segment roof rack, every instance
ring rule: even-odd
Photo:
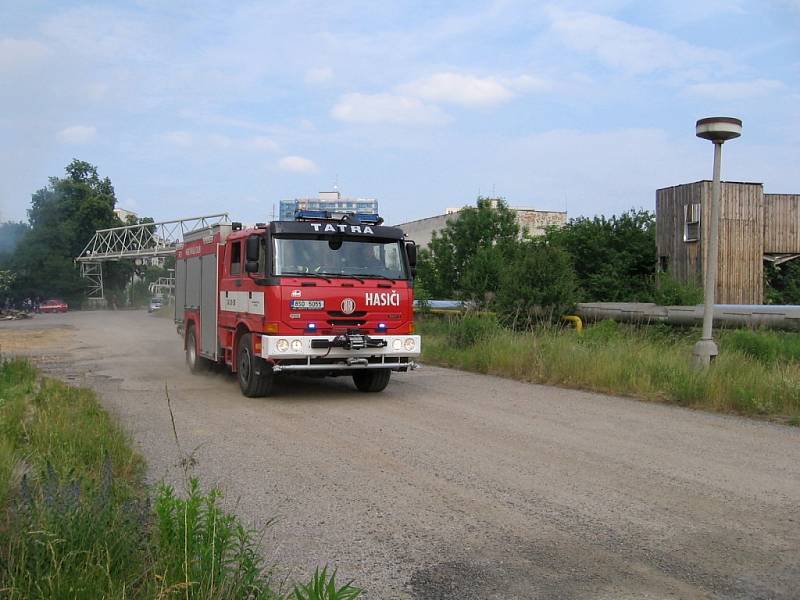
[[[368,213],[360,213],[344,211],[314,210],[303,210],[297,209],[294,215],[296,221],[322,220],[339,222],[346,221],[356,224],[364,224],[379,225],[383,223],[383,218],[376,214]]]

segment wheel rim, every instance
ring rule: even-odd
[[[250,376],[250,357],[249,348],[243,347],[240,353],[239,370],[241,380],[245,383],[249,382]]]
[[[191,366],[194,366],[196,361],[196,345],[195,338],[193,334],[191,334],[189,339],[188,348],[189,362]]]

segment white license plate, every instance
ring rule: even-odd
[[[320,310],[324,309],[324,300],[292,300],[290,304],[291,308],[297,310]]]

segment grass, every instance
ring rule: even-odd
[[[41,377],[27,360],[0,360],[0,597],[11,599],[137,598],[239,599],[353,600],[362,592],[349,584],[336,588],[335,573],[317,572],[307,585],[296,585],[288,595],[274,590],[270,570],[265,566],[258,532],[243,525],[239,518],[221,509],[219,489],[203,492],[197,479],[188,477],[183,495],[170,486],[160,483],[150,494],[143,482],[145,463],[133,449],[125,433],[100,406],[93,392]]]
[[[431,363],[528,381],[667,402],[698,408],[756,416],[769,416],[792,424],[800,421],[800,335],[757,331],[724,331],[719,334],[720,355],[708,371],[697,371],[690,364],[691,347],[698,336],[696,331],[657,325],[642,327],[627,326],[608,321],[588,326],[581,335],[570,329],[546,327],[526,332],[511,331],[486,318],[467,315],[463,317],[423,318],[417,327],[423,337],[423,360]]]

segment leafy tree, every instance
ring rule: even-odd
[[[619,216],[571,219],[562,229],[552,229],[545,235],[549,243],[565,251],[572,259],[579,286],[580,298],[584,301],[647,301],[653,298],[656,261],[655,226],[655,215],[648,211],[631,210]]]
[[[66,168],[66,177],[51,177],[47,186],[33,193],[29,211],[29,228],[17,243],[13,257],[8,261],[18,276],[14,290],[16,296],[60,296],[73,302],[82,298],[85,288],[74,260],[82,251],[97,229],[114,227],[122,224],[113,212],[116,202],[114,189],[109,178],[100,178],[96,167],[84,161],[74,159]],[[123,289],[129,279],[133,267],[124,263],[116,263],[104,269],[104,284],[111,289]]]
[[[496,267],[502,264],[502,257],[517,243],[520,233],[515,214],[502,199],[495,200],[479,197],[475,207],[466,207],[440,231],[434,233],[428,249],[421,251],[418,269],[418,277],[433,298],[462,298],[483,300],[486,292],[494,293],[499,280]],[[471,274],[467,274],[481,250],[483,251]]]
[[[0,261],[4,256],[12,254],[19,240],[28,232],[28,227],[25,223],[19,222],[5,222],[0,224]]]
[[[542,240],[527,240],[518,245],[513,257],[503,268],[496,302],[497,310],[503,322],[516,328],[528,328],[539,322],[555,320],[573,308],[577,298],[577,284],[570,257],[563,249],[549,244]]]
[[[13,272],[6,270],[0,270],[0,293],[4,293],[8,292],[11,288],[14,282],[16,276]]]
[[[800,260],[796,259],[779,265],[769,264],[765,265],[764,272],[764,290],[765,302],[768,304],[800,304]]]

